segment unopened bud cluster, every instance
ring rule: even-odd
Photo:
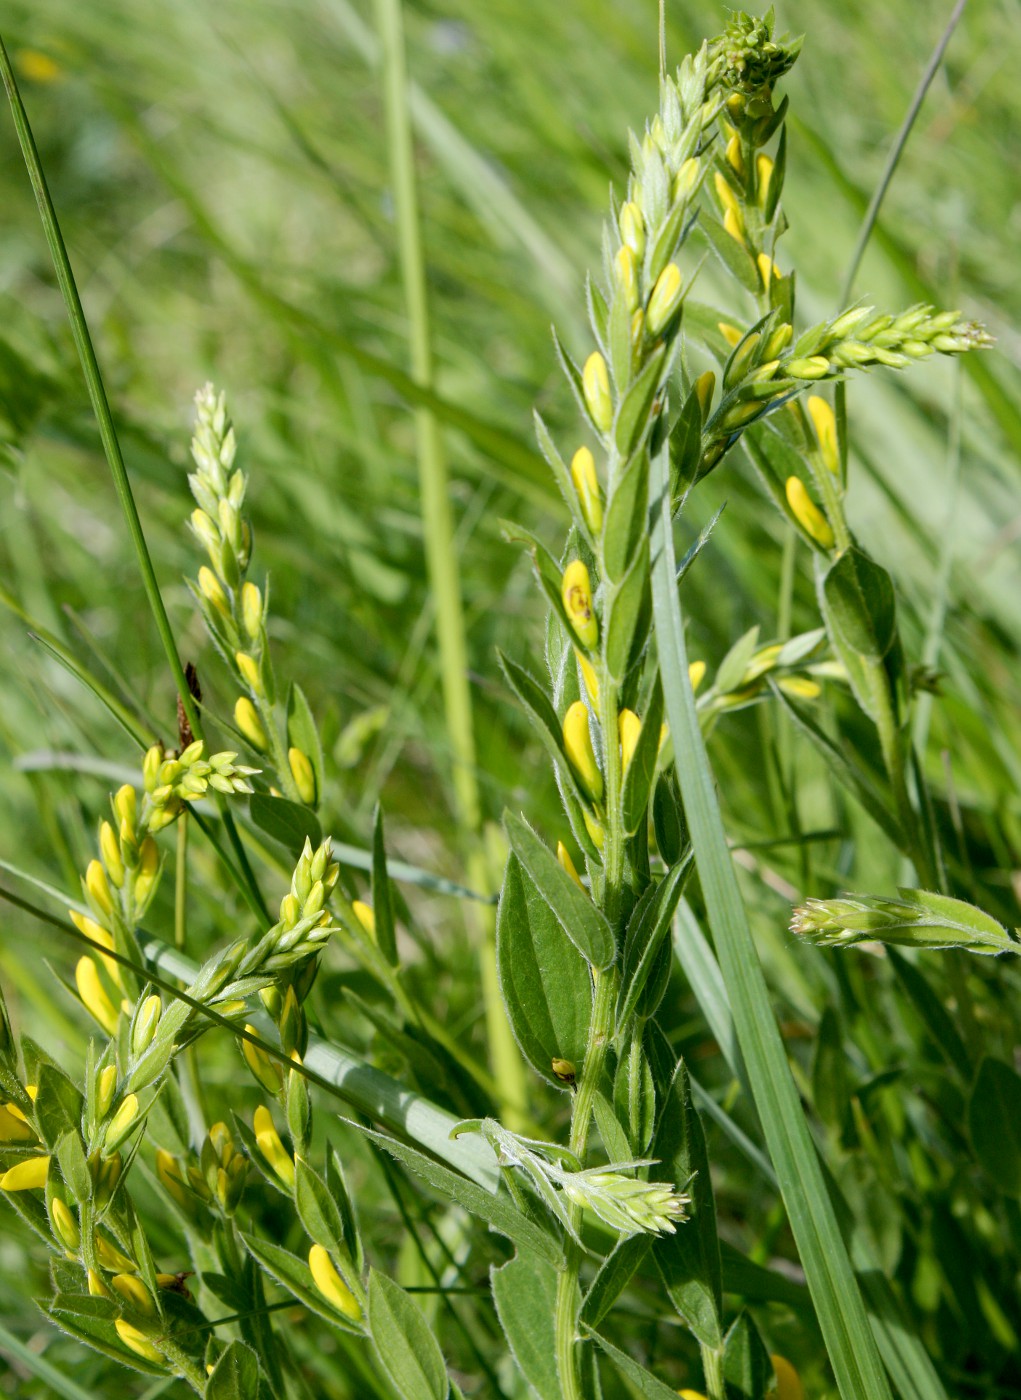
[[[253,791],[249,778],[260,770],[235,763],[238,755],[234,752],[223,751],[204,758],[204,740],[195,740],[177,756],[167,756],[159,746],[150,747],[143,761],[143,777],[146,799],[143,817],[149,832],[156,832],[175,821],[188,803],[203,797],[210,788],[224,795],[249,794]]]

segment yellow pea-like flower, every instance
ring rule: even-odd
[[[121,1273],[112,1277],[110,1281],[113,1288],[132,1309],[144,1316],[155,1317],[157,1311],[149,1289],[135,1273]]]
[[[320,1245],[313,1244],[309,1253],[308,1262],[316,1288],[328,1303],[349,1320],[357,1322],[362,1318],[362,1310],[355,1296],[337,1271],[327,1250]]]
[[[764,288],[767,292],[774,277],[778,278],[782,275],[778,265],[764,252],[759,254],[756,260]]]
[[[293,1190],[295,1181],[295,1170],[293,1160],[286,1150],[276,1129],[269,1111],[263,1104],[255,1110],[254,1121],[254,1128],[257,1144],[263,1155],[277,1177],[288,1190]]]
[[[782,677],[778,682],[779,688],[787,694],[795,698],[809,700],[817,699],[821,693],[821,686],[815,681],[807,677],[797,676]]]
[[[724,213],[731,213],[739,218],[741,211],[740,202],[736,193],[722,172],[717,171],[714,176],[714,185]]]
[[[238,729],[253,748],[260,752],[265,752],[268,748],[268,739],[256,707],[248,696],[240,696],[236,703],[234,710],[234,720]]]
[[[737,327],[731,324],[722,322],[718,324],[718,329],[726,342],[733,349],[742,338],[742,331]]]
[[[599,682],[594,668],[582,652],[576,649],[575,654],[582,676],[586,691],[593,706],[597,708],[599,701]]]
[[[276,1096],[282,1087],[283,1075],[280,1065],[272,1059],[259,1047],[246,1040],[241,1040],[241,1049],[243,1057],[253,1075],[266,1091]],[[249,1034],[257,1034],[256,1028],[247,1023],[244,1029]]]
[[[621,749],[622,772],[626,772],[634,753],[641,731],[642,723],[638,716],[629,709],[625,708],[620,711],[618,719],[618,726]]]
[[[45,1188],[50,1162],[50,1155],[29,1158],[15,1164],[0,1176],[0,1189],[8,1192]]]
[[[584,790],[592,801],[599,802],[603,794],[603,778],[595,757],[590,734],[588,709],[583,701],[576,701],[568,709],[563,724],[563,734],[565,749],[568,759]]]
[[[117,1318],[114,1324],[121,1341],[131,1350],[144,1359],[154,1363],[163,1363],[163,1356],[150,1341],[146,1338],[145,1334],[122,1318]]]
[[[815,395],[807,397],[806,407],[814,427],[824,465],[837,477],[840,473],[840,465],[836,419],[833,411],[827,400]]]
[[[95,1242],[96,1258],[101,1267],[108,1271],[120,1274],[137,1271],[134,1261],[124,1254],[101,1235],[96,1235]]]
[[[576,635],[586,649],[593,650],[598,643],[598,623],[594,610],[589,572],[585,564],[577,559],[568,564],[562,577],[561,594],[563,605],[569,621]]]
[[[263,682],[257,662],[248,652],[238,651],[235,655],[235,661],[240,675],[253,694],[262,696],[264,692]]]
[[[617,284],[629,312],[632,313],[637,309],[639,300],[638,271],[636,258],[632,249],[625,243],[618,251],[614,259]]]
[[[689,680],[693,692],[697,692],[706,674],[706,663],[702,660],[697,660],[690,663],[688,668]]]
[[[787,479],[785,489],[786,497],[791,510],[798,522],[814,541],[824,549],[831,549],[835,541],[832,529],[827,519],[811,499],[805,486],[799,477],[793,475]]]
[[[101,1071],[97,1079],[96,1102],[97,1115],[100,1119],[105,1118],[112,1104],[116,1088],[118,1076],[118,1071],[115,1064],[110,1064]]]
[[[298,790],[298,796],[311,806],[316,799],[316,776],[307,754],[300,749],[290,748],[287,752],[287,760],[291,770],[291,776],[294,780],[294,785]]]
[[[805,1400],[805,1392],[804,1387],[794,1367],[781,1355],[774,1354],[770,1357],[777,1383],[776,1389],[770,1392],[769,1400]]]
[[[81,958],[76,966],[75,979],[79,995],[85,1008],[109,1035],[115,1035],[118,1019],[118,1013],[100,980],[98,969],[94,960],[86,955]]]
[[[745,242],[743,221],[740,215],[733,208],[728,208],[724,214],[723,227],[728,234],[743,246]]]
[[[259,589],[255,584],[249,581],[244,584],[241,591],[241,605],[243,626],[248,637],[252,640],[258,639],[261,632],[264,608],[263,599]]]

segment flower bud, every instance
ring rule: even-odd
[[[154,1301],[146,1286],[135,1273],[121,1273],[113,1276],[110,1281],[112,1287],[133,1311],[147,1317],[153,1317],[157,1315]]]
[[[143,1002],[135,1021],[132,1033],[131,1049],[133,1054],[137,1056],[142,1055],[148,1048],[154,1039],[162,1012],[162,1002],[159,994],[151,994]]]
[[[122,1273],[128,1271],[136,1271],[136,1264],[113,1245],[104,1237],[97,1234],[94,1240],[96,1258],[101,1267],[109,1272]]]
[[[360,925],[374,942],[376,939],[376,926],[374,910],[363,901],[357,900],[352,902],[352,909]]]
[[[807,397],[806,407],[814,427],[824,465],[837,477],[840,473],[840,464],[836,420],[832,409],[827,401],[815,395]]]
[[[116,1318],[114,1324],[118,1335],[123,1343],[133,1352],[151,1363],[161,1364],[164,1360],[163,1356],[141,1331],[122,1318]]]
[[[98,1120],[103,1120],[109,1111],[115,1094],[118,1077],[118,1072],[116,1064],[109,1064],[99,1074],[97,1078],[96,1097],[96,1112]]]
[[[235,661],[240,675],[252,694],[260,697],[264,696],[264,687],[259,667],[256,661],[248,652],[238,651],[235,655]]]
[[[109,1153],[115,1150],[131,1131],[138,1117],[139,1103],[137,1094],[131,1093],[126,1095],[117,1111],[108,1125],[104,1147],[104,1152]]]
[[[256,1141],[260,1151],[276,1176],[289,1191],[293,1191],[295,1180],[295,1172],[293,1160],[286,1150],[273,1123],[269,1110],[261,1104],[255,1111],[254,1126]]]
[[[796,699],[809,700],[817,699],[821,694],[821,686],[815,681],[808,677],[800,676],[789,676],[778,679],[777,685],[786,694]]]
[[[203,565],[199,570],[198,577],[199,588],[204,597],[216,611],[226,618],[230,616],[230,605],[225,591],[217,577],[208,566]]]
[[[761,252],[756,259],[764,290],[768,292],[772,280],[782,276],[778,266],[767,253]]]
[[[718,324],[718,329],[726,342],[733,349],[741,340],[743,333],[739,328],[731,324],[722,322]]]
[[[109,878],[118,889],[123,886],[125,875],[125,869],[118,840],[111,824],[104,820],[101,824],[99,834],[99,850]]]
[[[757,193],[757,202],[760,209],[765,210],[769,202],[769,193],[774,171],[774,162],[770,157],[764,154],[759,154],[756,159]]]
[[[738,243],[745,247],[744,226],[742,216],[729,207],[724,214],[723,225],[726,232]]]
[[[115,947],[113,937],[107,930],[90,918],[75,910],[69,910],[69,916],[78,930],[97,947],[101,961],[107,973],[117,986],[123,988],[123,979],[120,967],[116,960],[103,954],[99,949],[105,949],[112,953]]]
[[[109,916],[114,912],[114,902],[106,872],[99,859],[92,859],[87,867],[84,882],[86,894],[102,915]]]
[[[288,749],[288,761],[292,777],[301,800],[308,805],[314,805],[317,797],[315,774],[310,761],[304,752],[295,746]]]
[[[564,843],[558,841],[556,856],[559,864],[581,889],[585,889],[569,852]]]
[[[599,702],[599,682],[594,668],[585,655],[575,648],[575,654],[582,676],[585,688],[593,707],[597,707]]]
[[[625,708],[620,711],[618,718],[618,727],[621,749],[621,762],[622,772],[626,772],[632,758],[642,727],[642,723],[638,716],[629,709]]]
[[[243,586],[241,592],[241,599],[242,619],[245,631],[250,639],[257,640],[261,634],[264,606],[262,596],[258,587],[253,582],[246,582]]]
[[[811,499],[803,482],[797,476],[792,476],[787,479],[785,490],[788,504],[795,518],[804,531],[821,547],[827,550],[832,549],[835,541],[832,529],[828,521]]]
[[[9,1145],[34,1141],[35,1134],[24,1118],[23,1114],[12,1105],[6,1104],[0,1104],[0,1145]]]
[[[608,433],[613,423],[614,411],[610,389],[608,372],[605,359],[600,352],[595,351],[587,358],[583,371],[583,395],[586,406],[596,428],[602,434]]]
[[[594,650],[598,643],[598,622],[594,612],[589,573],[585,564],[576,558],[566,567],[562,578],[561,597],[567,617],[576,635],[587,650]]]
[[[633,201],[627,201],[621,208],[619,220],[620,233],[625,245],[629,247],[637,260],[641,261],[645,248],[646,236],[643,216],[639,205]]]
[[[657,280],[649,301],[646,313],[646,325],[649,335],[654,337],[666,330],[676,314],[682,301],[683,287],[681,272],[677,265],[671,262],[666,265]]]
[[[793,335],[793,326],[787,322],[783,322],[768,336],[763,348],[763,357],[767,360],[774,360],[789,344]]]
[[[313,1244],[308,1255],[309,1267],[316,1287],[327,1302],[345,1317],[354,1322],[360,1321],[362,1314],[361,1307],[354,1295],[340,1276],[333,1263],[327,1250],[319,1244]]]
[[[234,720],[237,728],[252,747],[259,752],[266,752],[269,746],[267,736],[258,711],[248,696],[240,696],[234,707]]]
[[[582,514],[592,533],[598,536],[602,528],[603,518],[603,503],[593,455],[589,449],[583,446],[578,449],[573,456],[570,469],[572,480],[579,498]]]
[[[51,1159],[49,1155],[28,1158],[16,1163],[0,1176],[0,1190],[11,1192],[45,1188]]]
[[[565,749],[568,759],[586,794],[595,802],[599,802],[603,794],[603,779],[595,757],[590,734],[588,709],[583,701],[576,701],[568,709],[563,724],[563,734]]]
[[[63,1200],[55,1196],[50,1203],[50,1213],[54,1232],[66,1249],[70,1251],[77,1251],[80,1245],[81,1238],[79,1226],[72,1212]]]
[[[280,1092],[283,1082],[283,1072],[280,1065],[258,1046],[246,1039],[241,1039],[240,1044],[243,1057],[251,1073],[266,1091],[275,1096]],[[252,1035],[258,1033],[252,1025],[246,1024],[244,1028],[247,1034]]]
[[[780,1355],[772,1354],[770,1359],[777,1384],[776,1388],[768,1393],[767,1400],[805,1400],[805,1391],[799,1376],[790,1362]]]
[[[736,131],[730,136],[725,149],[725,157],[728,163],[738,176],[743,176],[745,168],[740,137]]]
[[[830,371],[830,362],[824,355],[816,355],[806,358],[797,358],[789,360],[784,367],[785,373],[790,377],[808,380],[817,380],[826,376]]]
[[[97,966],[93,959],[86,955],[81,958],[76,966],[75,979],[79,995],[86,1009],[100,1025],[109,1036],[114,1035],[117,1027],[118,1013],[100,980]]]
[[[605,844],[605,832],[601,823],[587,810],[583,810],[583,817],[586,830],[597,850],[602,851]]]
[[[699,376],[694,385],[694,389],[699,405],[703,422],[707,418],[712,404],[716,381],[716,377],[713,371],[708,370]]]
[[[700,162],[696,157],[690,157],[684,162],[679,169],[674,181],[672,192],[673,201],[677,202],[687,199],[697,183],[701,172]]]
[[[635,255],[628,245],[624,244],[618,251],[615,257],[615,273],[618,290],[623,297],[629,313],[634,313],[638,306],[639,300],[638,274]]]

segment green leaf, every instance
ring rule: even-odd
[[[71,1080],[27,1037],[22,1037],[22,1044],[28,1082],[33,1082],[38,1086],[34,1106],[34,1116],[44,1143],[51,1152],[56,1151],[60,1140],[67,1134],[78,1135],[82,1111],[82,1096]]]
[[[258,1362],[255,1352],[241,1341],[236,1340],[229,1343],[217,1362],[207,1382],[204,1394],[205,1400],[255,1400],[259,1393],[260,1377]]]
[[[626,572],[639,542],[645,536],[648,505],[648,456],[643,450],[628,464],[618,478],[606,507],[603,531],[603,565],[606,576],[612,582],[619,582]]]
[[[563,1265],[563,1252],[558,1238],[521,1212],[505,1195],[495,1195],[407,1145],[359,1124],[353,1124],[359,1131],[382,1147],[416,1175],[439,1191],[442,1195],[482,1219],[525,1251],[538,1256],[558,1268]]]
[[[665,864],[672,866],[679,861],[688,840],[687,826],[675,778],[673,773],[664,773],[657,780],[653,797],[653,822],[657,847]]]
[[[924,972],[895,948],[887,947],[887,958],[904,990],[921,1018],[935,1047],[955,1074],[969,1076],[972,1068],[972,1061],[966,1045],[950,1015],[930,984]]]
[[[616,1368],[644,1400],[677,1400],[677,1392],[659,1379],[625,1352],[618,1348],[601,1335],[583,1324],[583,1329],[600,1347],[610,1358]]]
[[[827,1006],[819,1023],[812,1064],[812,1101],[816,1112],[823,1123],[838,1132],[842,1131],[849,1112],[849,1092],[846,1057],[839,1017],[833,1007]]]
[[[761,289],[758,269],[746,248],[730,235],[716,217],[703,208],[700,212],[699,226],[706,234],[711,247],[727,270],[751,293],[758,295]]]
[[[555,916],[567,936],[588,962],[601,969],[609,968],[616,955],[615,942],[609,924],[588,893],[578,885],[523,818],[506,809],[504,816],[504,824],[511,847],[521,864],[528,873],[538,892]]]
[[[754,1323],[747,1312],[742,1312],[728,1331],[725,1341],[723,1371],[727,1386],[728,1400],[765,1400],[766,1389],[774,1380],[771,1362]]]
[[[502,993],[514,1033],[523,1054],[541,1076],[557,1088],[565,1088],[552,1072],[552,1059],[565,1059],[579,1065],[584,1058],[591,1012],[591,979],[586,963],[515,856],[509,855],[497,918],[497,961]]]
[[[1021,1076],[1006,1062],[987,1056],[981,1062],[968,1105],[968,1127],[976,1156],[990,1179],[1003,1194],[1015,1197],[1021,1196]]]
[[[298,682],[292,681],[289,687],[287,705],[287,731],[289,746],[299,748],[310,761],[315,779],[316,799],[312,806],[318,806],[322,799],[325,781],[323,754],[317,725],[306,697]]]
[[[542,417],[535,410],[534,421],[537,441],[543,455],[550,467],[559,490],[571,514],[572,520],[575,526],[592,548],[594,543],[580,507],[580,501],[567,465],[562,458]]]
[[[644,538],[622,582],[614,590],[607,589],[607,600],[604,606],[604,635],[603,654],[609,674],[619,682],[623,681],[630,667],[633,657],[644,643],[650,621],[649,558],[647,542]]]
[[[641,717],[642,725],[638,740],[624,776],[621,803],[622,819],[625,830],[630,837],[638,831],[646,815],[659,752],[663,710],[662,688],[657,675],[644,713]]]
[[[652,570],[655,634],[677,770],[711,929],[754,1096],[802,1264],[815,1301],[820,1326],[843,1400],[891,1400],[891,1394],[798,1096],[737,883],[689,679],[682,612],[675,583],[676,567],[669,496],[669,461],[664,451],[652,461],[650,487],[653,512]]]
[[[445,1362],[437,1341],[419,1306],[397,1283],[372,1268],[369,1277],[369,1328],[380,1363],[396,1390],[406,1400],[445,1400],[449,1393],[449,1383]]]
[[[862,656],[878,662],[888,653],[896,637],[896,603],[893,584],[887,571],[854,546],[843,552],[828,570],[823,581],[823,593],[828,621],[841,641]]]
[[[596,1328],[613,1306],[618,1298],[642,1264],[652,1244],[652,1237],[644,1232],[624,1238],[604,1261],[592,1282],[581,1309],[581,1322],[591,1328]]]
[[[678,417],[670,432],[669,441],[671,476],[671,498],[675,499],[696,481],[702,453],[702,419],[701,406],[696,392],[693,388],[689,393]]]
[[[562,727],[555,711],[543,688],[526,670],[498,650],[499,662],[509,685],[531,719],[538,735],[570,791],[578,802],[584,804],[586,799],[579,786],[568,761],[563,746]]]
[[[650,1063],[639,1034],[635,1034],[632,1039],[627,1051],[619,1060],[614,1080],[613,1101],[616,1115],[627,1127],[629,1140],[628,1151],[623,1154],[616,1152],[610,1154],[611,1160],[622,1160],[628,1156],[645,1156],[651,1143],[656,1123],[657,1097]]]
[[[648,359],[643,369],[624,395],[618,407],[614,428],[614,440],[621,458],[626,461],[639,445],[651,425],[650,410],[665,373],[666,346],[660,346]]]
[[[249,814],[252,822],[261,831],[286,848],[289,853],[297,859],[301,854],[307,839],[315,850],[323,840],[321,826],[313,811],[303,804],[261,793],[254,793],[249,800]]]
[[[492,1292],[500,1323],[515,1361],[524,1378],[542,1400],[561,1400],[561,1388],[557,1369],[554,1324],[557,1284],[557,1272],[547,1261],[519,1251],[516,1257],[500,1268],[493,1267],[490,1272]]]
[[[337,1256],[347,1256],[349,1252],[343,1212],[323,1180],[300,1155],[295,1160],[295,1203],[301,1223],[312,1240]]]
[[[608,1161],[627,1161],[634,1155],[631,1143],[623,1125],[623,1119],[618,1114],[615,1107],[600,1091],[596,1091],[593,1100],[593,1115]]]
[[[62,1134],[56,1145],[56,1155],[62,1177],[75,1201],[82,1204],[90,1200],[93,1192],[93,1184],[80,1134],[77,1130],[72,1129]]]
[[[759,627],[756,625],[751,628],[733,644],[720,663],[713,683],[714,689],[723,695],[740,688],[752,657],[759,646]]]
[[[690,1219],[671,1235],[658,1236],[653,1243],[653,1255],[674,1306],[702,1345],[718,1347],[722,1337],[722,1275],[715,1206],[705,1141],[700,1118],[692,1102],[687,1073],[683,1063],[678,1063],[660,1115],[660,1125],[650,1154],[664,1165],[659,1169],[679,1188],[687,1187],[691,1198]]]
[[[626,934],[616,1019],[616,1034],[621,1035],[636,1008],[667,938],[671,921],[691,866],[690,857],[672,867],[658,884],[649,888],[631,915]],[[650,1016],[656,1010],[644,1008]]]
[[[619,396],[624,394],[631,379],[633,355],[632,346],[632,316],[619,287],[615,281],[607,328],[607,347],[612,377]]]
[[[392,889],[387,869],[382,808],[377,805],[374,821],[372,872],[372,901],[377,945],[389,964],[395,968],[399,961],[396,944],[395,921]]]

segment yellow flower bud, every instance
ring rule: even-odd
[[[608,372],[605,360],[600,352],[594,351],[586,360],[583,371],[583,396],[594,425],[600,433],[608,433],[613,423],[614,411],[610,389]]]
[[[258,1046],[247,1040],[242,1040],[240,1044],[243,1057],[253,1075],[266,1091],[274,1095],[279,1094],[283,1081],[283,1072],[279,1064]],[[244,1028],[247,1034],[252,1035],[257,1034],[256,1028],[247,1023]]]
[[[598,622],[594,612],[589,573],[584,563],[577,559],[570,562],[563,574],[561,593],[563,605],[569,621],[576,635],[586,649],[594,650],[598,642]]]
[[[110,1036],[115,1035],[118,1019],[118,1013],[100,980],[97,966],[93,959],[86,955],[81,958],[76,966],[75,979],[79,995],[86,1009]]]
[[[778,278],[782,276],[779,268],[769,255],[764,252],[759,254],[756,260],[764,289],[768,292],[772,278]]]
[[[643,216],[639,205],[633,201],[624,202],[620,212],[619,225],[622,239],[639,261],[642,257],[645,249],[646,234]]]
[[[119,1337],[128,1348],[141,1357],[152,1363],[163,1363],[163,1356],[141,1331],[122,1318],[116,1318],[114,1325]]]
[[[314,1283],[320,1293],[328,1303],[349,1320],[357,1322],[362,1318],[361,1308],[357,1300],[337,1271],[326,1249],[314,1243],[310,1250],[308,1260]]]
[[[101,1071],[97,1079],[96,1108],[99,1119],[105,1118],[112,1104],[117,1084],[118,1072],[116,1065],[110,1064]]]
[[[599,700],[599,682],[594,668],[585,655],[575,648],[575,655],[581,671],[584,684],[590,700],[594,707],[598,706]]]
[[[646,318],[644,310],[640,307],[633,313],[631,324],[631,343],[633,364],[640,351],[645,333]]]
[[[674,181],[672,193],[674,201],[680,201],[686,199],[697,183],[701,169],[699,160],[692,156],[684,162],[679,169]]]
[[[715,372],[707,370],[697,378],[693,386],[696,395],[703,420],[707,419],[712,403],[716,381]]]
[[[776,1389],[769,1392],[768,1400],[805,1400],[805,1391],[801,1381],[793,1366],[782,1355],[772,1354],[770,1358],[777,1383]]]
[[[774,163],[770,157],[764,154],[759,154],[756,159],[757,189],[757,200],[759,207],[764,209],[768,203],[770,187],[774,170]]]
[[[81,933],[100,949],[113,951],[115,947],[113,937],[107,930],[90,918],[75,910],[69,910],[69,917]],[[107,973],[119,988],[123,988],[123,978],[119,964],[114,959],[99,952],[100,959]]]
[[[32,1141],[36,1135],[24,1119],[24,1115],[12,1105],[5,1104],[0,1106],[0,1144],[12,1144]]]
[[[372,907],[360,900],[352,901],[352,909],[359,923],[366,933],[375,941],[376,937],[376,928],[375,915]]]
[[[727,164],[740,175],[744,175],[744,157],[741,152],[741,140],[736,131],[727,143]]]
[[[825,377],[830,371],[830,362],[824,355],[816,355],[805,358],[796,358],[786,362],[785,371],[791,377],[809,380],[816,380]]]
[[[821,693],[821,686],[815,681],[808,677],[796,676],[789,676],[780,679],[777,684],[781,690],[794,698],[808,700],[817,699]]]
[[[75,1251],[79,1248],[81,1236],[78,1224],[70,1209],[63,1200],[58,1197],[54,1197],[50,1204],[50,1213],[55,1233],[67,1250]]]
[[[310,805],[314,804],[317,796],[315,775],[310,760],[302,750],[296,747],[291,747],[288,751],[288,760],[290,769],[298,794],[303,802]]]
[[[681,304],[683,289],[682,275],[677,265],[671,262],[666,265],[657,280],[649,301],[646,313],[646,326],[650,336],[658,336],[668,327]]]
[[[772,360],[784,350],[791,341],[793,334],[793,327],[788,321],[779,325],[770,335],[765,343],[763,353],[766,360]]]
[[[718,170],[714,175],[714,185],[724,213],[731,213],[740,220],[741,210],[739,198],[724,174]]]
[[[131,1130],[138,1116],[139,1104],[137,1095],[131,1093],[126,1095],[117,1111],[108,1125],[105,1146],[105,1150],[109,1152],[117,1147],[121,1143]]]
[[[147,835],[140,845],[138,871],[135,878],[133,892],[136,908],[144,908],[151,896],[159,874],[159,849],[152,836]]]
[[[579,498],[583,517],[594,535],[598,535],[602,529],[603,517],[603,503],[593,455],[589,449],[583,446],[578,449],[573,456],[570,469],[572,480]]]
[[[175,1158],[167,1151],[163,1149],[157,1149],[155,1162],[157,1175],[161,1183],[177,1204],[183,1208],[187,1206],[189,1200],[180,1168]]]
[[[559,864],[581,889],[585,889],[569,852],[564,843],[558,841],[556,856]]]
[[[250,639],[254,640],[258,639],[261,633],[264,607],[262,596],[258,587],[250,581],[244,584],[241,591],[241,599],[242,619],[245,631]]]
[[[706,1397],[701,1393],[689,1388],[684,1388],[677,1393],[683,1400],[706,1400]]]
[[[134,1311],[148,1317],[156,1317],[156,1307],[147,1287],[135,1273],[121,1273],[113,1276],[110,1281],[113,1288]]]
[[[832,409],[827,401],[818,396],[812,395],[807,398],[806,407],[813,424],[818,441],[823,462],[833,475],[840,475],[840,464],[836,420]]]
[[[593,801],[599,802],[603,794],[603,779],[595,757],[590,734],[588,709],[583,701],[576,701],[568,709],[563,724],[563,734],[565,749],[568,759],[584,790]]]
[[[132,1052],[136,1055],[142,1055],[152,1042],[156,1032],[162,1012],[162,1002],[159,994],[151,994],[144,1001],[135,1022],[132,1033]]]
[[[114,903],[109,883],[105,869],[98,859],[94,859],[89,862],[85,876],[85,889],[97,907],[106,915],[113,915]]]
[[[0,1190],[11,1192],[34,1189],[43,1189],[46,1184],[50,1160],[50,1155],[30,1157],[15,1164],[0,1176]]]
[[[718,323],[718,328],[724,339],[731,348],[735,347],[742,338],[743,333],[739,328],[727,323]]]
[[[257,709],[248,696],[240,696],[234,707],[234,718],[237,728],[252,747],[259,752],[266,752],[269,746],[266,733]]]
[[[729,207],[724,214],[723,225],[725,231],[741,245],[745,245],[743,220],[738,212]]]
[[[97,1260],[101,1267],[109,1272],[123,1273],[127,1271],[137,1271],[135,1263],[118,1249],[102,1236],[97,1234],[95,1238],[95,1250]]]
[[[241,677],[252,693],[261,697],[264,693],[263,683],[258,664],[248,652],[238,651],[235,655],[235,662]]]
[[[111,824],[105,820],[101,823],[99,835],[99,843],[100,853],[109,878],[117,888],[121,888],[124,882],[125,872],[119,842]]]
[[[88,1291],[91,1296],[98,1297],[109,1297],[109,1292],[101,1277],[95,1270],[89,1269],[87,1272],[87,1279]]]
[[[808,535],[824,549],[832,549],[834,542],[834,534],[828,521],[811,499],[803,482],[797,476],[792,476],[787,479],[785,490],[787,501],[795,518]]]
[[[638,716],[629,709],[625,708],[620,711],[618,718],[618,726],[621,749],[621,756],[622,772],[626,772],[632,758],[642,727],[642,723]]]
[[[229,616],[230,606],[225,590],[211,569],[204,565],[199,569],[198,578],[200,591],[207,600],[219,613],[225,617]]]
[[[615,255],[615,271],[618,288],[623,296],[629,313],[633,313],[637,308],[639,300],[638,273],[635,255],[631,248],[625,243]]]
[[[605,842],[605,833],[601,823],[586,810],[583,813],[584,823],[589,836],[597,850],[603,850]],[[596,970],[593,969],[593,976]]]
[[[277,1177],[288,1190],[293,1190],[295,1179],[294,1161],[286,1150],[273,1123],[269,1110],[261,1104],[254,1112],[254,1128],[257,1144],[263,1155]]]

